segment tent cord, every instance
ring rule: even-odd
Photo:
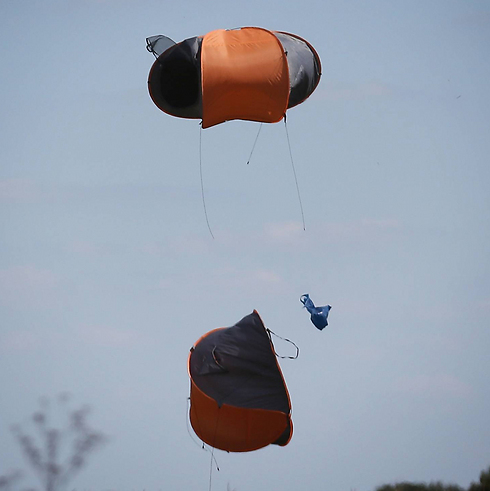
[[[268,328],[266,328],[274,353],[276,356],[282,359],[297,359],[299,355],[299,348],[294,342],[287,338],[282,337],[278,335]],[[283,340],[291,344],[296,348],[296,352],[295,356],[282,356],[277,353],[275,349],[274,343],[273,343],[271,334],[272,334],[278,338]]]
[[[261,122],[252,147],[249,157],[247,161],[247,165],[249,164],[253,153],[258,139],[260,133],[262,128],[263,123]]]
[[[289,152],[291,164],[294,176],[298,197],[301,213],[302,218],[303,230],[306,230],[305,225],[305,221],[302,203],[298,181],[296,173],[292,154],[289,135],[287,126],[286,117],[286,113],[284,116],[284,122],[286,133]]]
[[[200,173],[201,193],[202,199],[204,212],[207,225],[209,232],[214,240],[214,236],[210,226],[206,206],[204,192],[203,178],[202,167],[202,122],[200,126],[199,141],[199,163]]]
[[[186,421],[186,425],[188,434],[192,441],[198,446],[202,448],[204,448],[204,442],[202,445],[193,437],[191,432],[190,429],[189,421],[190,409],[190,397],[187,397],[187,402]]]
[[[219,471],[220,470],[217,462],[214,456],[214,452],[215,448],[214,445],[216,437],[219,421],[221,413],[222,412],[218,411],[218,415],[216,421],[216,422],[213,439],[213,445],[210,447],[212,448],[211,452],[211,456],[209,474],[209,491],[212,491],[212,478],[213,464],[213,460],[214,460],[216,467],[217,471]]]
[[[206,446],[204,442],[202,442],[202,445],[198,443],[196,439],[192,435],[190,429],[189,421],[190,407],[190,397],[188,397],[187,402],[186,423],[187,431],[192,441],[198,446],[207,452],[209,452],[209,450]],[[211,447],[212,449],[210,453],[211,457],[210,462],[209,485],[209,491],[211,491],[212,481],[213,461],[215,465],[218,472],[220,469],[217,460],[214,455],[214,447]]]

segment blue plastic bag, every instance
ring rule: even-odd
[[[331,306],[329,305],[324,306],[320,307],[316,307],[311,299],[310,300],[309,294],[305,294],[300,297],[300,300],[311,315],[311,321],[319,330],[323,330],[328,324],[327,320],[328,316]]]

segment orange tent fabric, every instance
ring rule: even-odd
[[[268,334],[258,313],[255,311],[231,327],[216,329],[206,334],[199,339],[191,350],[188,361],[188,368],[191,381],[190,396],[190,421],[194,430],[201,440],[213,447],[232,452],[242,452],[256,450],[270,444],[287,445],[292,437],[291,404],[288,392]]]
[[[147,49],[157,57],[151,69],[148,80],[148,87],[151,98],[161,110],[176,117],[202,119],[202,128],[207,128],[229,120],[237,119],[271,123],[280,121],[285,115],[287,110],[305,101],[313,92],[319,83],[321,75],[320,58],[312,46],[304,39],[294,34],[255,27],[243,27],[237,29],[212,31],[202,36],[196,36],[177,43],[162,35],[147,37]]]
[[[289,88],[289,78],[287,58],[279,40],[272,32],[259,28],[244,28],[235,30],[214,30],[203,37],[201,57],[202,73],[202,101],[203,105],[202,126],[206,128],[227,120],[238,119],[266,122],[277,122],[282,119],[288,106]]]

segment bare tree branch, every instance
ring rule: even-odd
[[[65,405],[69,399],[65,393],[58,397],[58,404],[63,406],[67,419],[65,426],[60,429],[51,426],[49,419],[49,401],[45,398],[40,401],[40,409],[32,414],[32,420],[37,438],[26,433],[20,425],[13,426],[12,431],[28,463],[40,480],[43,491],[62,491],[79,471],[86,465],[89,455],[107,442],[108,438],[102,433],[90,427],[87,420],[90,411],[88,406],[83,406],[70,412]],[[10,491],[9,487],[13,479],[8,477],[0,478],[0,491]],[[61,443],[69,439],[69,450],[64,452]]]

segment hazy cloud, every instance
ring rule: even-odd
[[[6,353],[14,351],[16,352],[23,351],[27,351],[32,349],[39,345],[39,338],[38,334],[30,330],[17,330],[15,331],[7,332],[3,334],[0,338],[0,349]]]
[[[194,270],[181,273],[179,281],[180,285],[185,285],[192,284],[194,288],[198,288],[204,290],[212,288],[213,290],[222,289],[231,289],[236,290],[243,289],[247,290],[254,289],[269,288],[272,283],[276,286],[281,285],[284,281],[281,275],[271,269],[254,268],[254,269],[226,266],[215,270],[212,274],[196,274]],[[175,278],[163,278],[157,281],[155,289],[174,291],[177,287]]]
[[[302,245],[306,242],[314,243],[319,241],[331,243],[335,243],[352,242],[361,240],[376,239],[383,237],[389,236],[402,229],[402,225],[398,220],[386,218],[365,218],[357,221],[345,222],[326,222],[309,227],[306,235],[300,222],[288,222],[268,224],[264,229],[262,238],[276,246],[280,243],[289,245],[297,243],[301,241]]]
[[[109,348],[130,348],[145,341],[141,333],[135,330],[119,328],[100,324],[85,325],[67,326],[66,329],[49,329],[39,330],[33,326],[32,329],[17,329],[0,334],[0,351],[9,352],[23,352],[39,349],[46,350],[56,345],[59,349],[77,346],[78,348],[82,346],[98,347]]]
[[[270,224],[265,227],[265,235],[273,240],[284,241],[288,242],[297,238],[299,234],[303,233],[303,225],[299,222],[285,222],[283,223],[276,223]]]
[[[398,386],[401,391],[416,395],[434,397],[466,397],[470,395],[472,391],[471,387],[456,377],[448,374],[439,374],[425,375],[408,376],[400,379]]]
[[[490,313],[490,298],[488,298],[483,300],[478,303],[477,307],[484,312],[486,312]]]
[[[59,277],[52,271],[31,265],[24,265],[20,266],[14,266],[0,271],[0,294],[2,303],[14,305],[22,304],[36,304],[44,302],[58,286],[60,282]]]
[[[84,344],[106,347],[130,347],[143,340],[141,333],[135,330],[124,329],[103,325],[82,325],[77,330],[77,335]]]
[[[25,203],[34,201],[38,196],[38,192],[34,181],[27,179],[5,179],[0,181],[0,203]]]
[[[350,83],[339,81],[334,81],[328,80],[323,82],[321,86],[317,90],[314,97],[318,99],[330,101],[356,101],[374,98],[389,97],[393,96],[393,90],[387,85],[380,82],[373,81],[360,83]]]
[[[478,12],[473,12],[463,15],[461,15],[455,18],[454,23],[458,25],[466,26],[472,28],[476,27],[485,28],[490,26],[490,11],[480,11]]]

